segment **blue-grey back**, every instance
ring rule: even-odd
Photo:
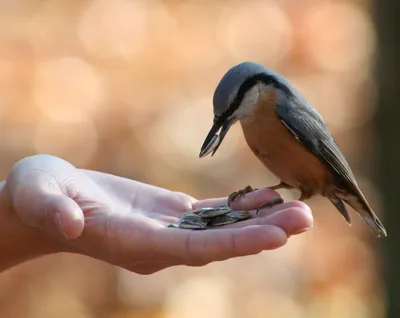
[[[243,83],[248,79],[262,73],[266,74],[275,78],[281,83],[285,85],[292,95],[298,95],[299,99],[305,100],[303,96],[299,93],[291,83],[279,74],[272,70],[267,68],[260,64],[253,62],[243,62],[231,68],[221,79],[215,91],[213,98],[214,112],[216,115],[220,115],[227,110],[230,104],[235,97]]]

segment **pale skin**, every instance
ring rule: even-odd
[[[232,204],[232,208],[250,210],[254,218],[216,229],[197,231],[168,228],[168,224],[178,220],[186,211],[202,207],[217,207],[227,202],[227,197],[199,200],[183,193],[175,192],[127,179],[99,172],[79,169],[59,158],[47,155],[36,155],[22,160],[15,165],[5,181],[0,184],[0,272],[31,259],[52,253],[65,252],[83,254],[141,274],[150,274],[175,265],[202,266],[215,261],[220,261],[235,257],[256,254],[264,250],[271,250],[284,246],[291,235],[299,234],[311,228],[314,222],[308,205],[298,201],[290,202],[261,210],[257,218],[254,211],[265,201],[279,198],[279,194],[272,190],[264,188],[237,198]]]

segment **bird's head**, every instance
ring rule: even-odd
[[[239,120],[251,115],[258,100],[260,93],[260,89],[265,89],[272,88],[284,91],[287,86],[285,80],[276,73],[259,64],[252,62],[244,62],[233,67],[223,76],[216,89],[213,98],[214,118],[213,125],[206,138],[202,146],[199,156],[201,158],[206,156],[211,153],[214,155],[232,125]]]

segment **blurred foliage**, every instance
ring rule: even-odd
[[[257,61],[280,72],[296,85],[322,114],[350,163],[366,196],[380,215],[379,193],[370,180],[374,164],[374,132],[370,123],[375,113],[375,84],[370,74],[375,53],[375,30],[366,0],[340,1],[326,0],[200,1],[58,0],[0,1],[0,68],[1,172],[3,179],[16,160],[35,153],[48,153],[62,157],[79,167],[99,170],[188,193],[196,197],[223,196],[248,184],[258,187],[274,184],[276,180],[258,161],[247,147],[239,126],[234,126],[215,157],[198,160],[200,147],[212,123],[212,94],[222,75],[232,66],[245,60]],[[327,199],[316,198],[308,202],[315,213],[315,228],[311,232],[292,238],[283,249],[209,265],[203,268],[172,268],[150,276],[141,276],[80,256],[63,254],[45,257],[20,266],[0,275],[0,317],[108,317],[119,318],[156,317],[230,317],[253,318],[269,316],[294,318],[303,317],[382,317],[385,305],[382,300],[380,266],[371,242],[375,239],[356,216],[350,229]],[[299,193],[282,191],[285,199],[296,199]]]

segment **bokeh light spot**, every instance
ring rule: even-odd
[[[359,8],[350,4],[341,3],[317,6],[312,8],[305,18],[308,32],[308,50],[318,64],[327,69],[335,71],[343,71],[356,69],[366,62],[374,50],[374,33],[373,26],[368,16]]]
[[[114,57],[125,58],[130,56],[140,50],[144,43],[147,31],[146,14],[141,2],[122,0],[95,0],[87,9],[82,18],[78,36],[84,46],[88,52],[95,56],[106,57]]]
[[[196,277],[188,280],[176,288],[172,292],[169,296],[166,303],[166,317],[169,318],[181,317],[190,318],[201,318],[209,316],[211,312],[213,318],[225,318],[232,317],[231,309],[232,305],[229,296],[229,285],[222,276],[219,280],[217,276],[212,278],[200,277]],[[197,303],[201,299],[201,306]]]
[[[68,121],[80,120],[85,117],[89,116],[91,112],[101,105],[105,97],[104,84],[98,72],[89,64],[79,58],[71,57],[65,57],[44,62],[38,64],[34,75],[33,92],[36,103],[45,114],[57,120]]]
[[[208,157],[200,160],[198,156],[202,145],[211,127],[213,118],[212,107],[212,101],[207,98],[200,98],[195,101],[189,101],[184,99],[178,102],[175,107],[171,107],[160,119],[152,123],[139,139],[143,146],[156,154],[170,165],[180,169],[187,169],[191,170],[213,166],[217,167],[223,163],[227,164],[235,151],[240,131],[232,128],[220,148],[218,155],[212,158]],[[188,107],[180,107],[181,102]]]
[[[266,1],[255,1],[253,2],[236,2],[235,5],[229,6],[221,17],[219,31],[221,41],[225,42],[231,55],[238,60],[245,60],[249,59],[256,60],[266,60],[270,66],[277,63],[288,53],[291,46],[291,24],[285,12],[277,5],[272,2]]]
[[[73,163],[75,165],[83,166],[87,164],[96,152],[98,143],[96,129],[93,123],[88,120],[84,120],[72,122],[57,121],[44,119],[43,121],[37,123],[36,130],[33,135],[34,145],[36,149],[37,153],[44,153],[54,155],[62,158]]]

